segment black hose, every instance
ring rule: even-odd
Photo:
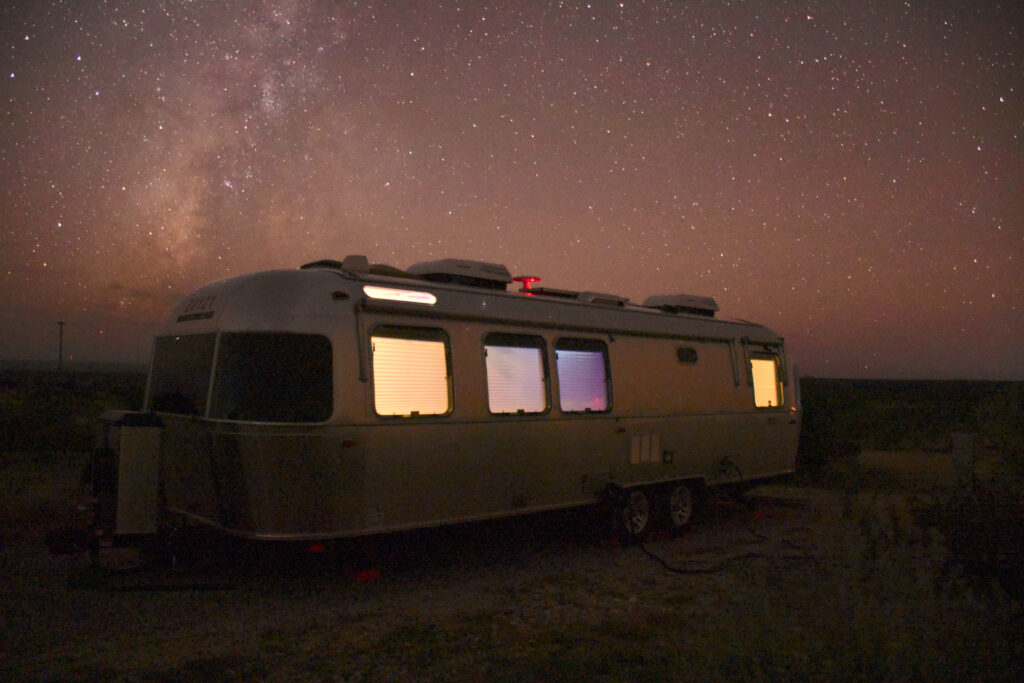
[[[712,574],[723,570],[733,563],[739,560],[757,557],[764,557],[761,553],[750,552],[735,556],[721,561],[713,565],[701,567],[679,567],[671,565],[665,560],[651,551],[642,542],[638,545],[644,553],[659,563],[667,570],[674,573],[684,575]]]
[[[723,570],[736,561],[758,557],[768,559],[769,556],[762,553],[750,552],[728,558],[712,565],[697,567],[680,567],[671,565],[663,558],[649,550],[641,541],[638,546],[647,555],[659,563],[667,570],[676,574],[687,575],[712,574]],[[807,559],[816,562],[816,558],[806,553],[806,549],[799,545],[782,537],[779,542],[801,553],[799,559]],[[757,539],[770,542],[774,540],[756,531],[751,525],[747,515],[743,515],[742,522],[746,530]],[[737,464],[727,457],[721,460],[723,468],[732,468],[737,472],[739,479],[743,481],[743,473]],[[612,493],[619,493],[619,491],[612,491]]]

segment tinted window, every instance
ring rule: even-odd
[[[215,334],[160,337],[156,339],[147,404],[149,410],[190,415],[204,415],[215,343]]]
[[[333,395],[331,343],[323,336],[285,333],[222,333],[219,347],[213,397],[210,417],[243,421],[274,422],[323,422],[331,416]]]

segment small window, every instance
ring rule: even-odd
[[[754,402],[756,407],[778,407],[782,405],[782,385],[778,378],[778,361],[775,356],[769,357],[759,357],[751,358],[751,375],[754,392]]]
[[[698,360],[698,354],[696,349],[692,347],[679,347],[677,350],[677,359],[681,362],[687,364],[695,364]]]
[[[374,403],[376,414],[383,416],[410,416],[441,415],[449,413],[452,407],[447,337],[443,331],[429,328],[378,327],[370,337],[372,358]]]
[[[556,344],[556,360],[561,410],[565,412],[603,412],[610,408],[609,378],[607,348],[602,341],[588,339],[560,339]]]
[[[195,335],[169,336],[156,338],[149,387],[148,406],[152,411],[203,416],[205,412],[215,345],[215,333]]]
[[[547,408],[546,373],[544,359],[544,341],[541,337],[493,333],[487,336],[484,342],[485,361],[489,410],[493,413],[543,413]]]
[[[218,350],[210,418],[259,422],[322,422],[329,419],[333,406],[332,351],[330,341],[322,335],[260,332],[222,333]]]

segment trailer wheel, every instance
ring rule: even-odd
[[[674,531],[678,531],[687,527],[692,520],[696,504],[696,496],[690,484],[680,483],[671,488],[666,499],[666,509],[669,526]]]
[[[618,512],[618,517],[622,531],[627,540],[638,540],[643,538],[650,529],[651,521],[651,508],[647,494],[640,490],[633,490],[628,492],[624,502]]]

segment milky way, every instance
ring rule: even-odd
[[[786,337],[804,374],[857,377],[1024,378],[1024,107],[1021,100],[1023,14],[1018,2],[807,2],[381,3],[295,2],[15,2],[0,9],[3,37],[2,223],[0,231],[0,358],[56,358],[57,320],[65,320],[65,351],[77,360],[145,360],[155,323],[177,299],[205,282],[250,271],[358,254],[399,267],[447,256],[505,263],[513,273],[541,276],[546,286],[609,292],[640,300],[651,294],[684,292],[716,297],[724,316],[762,321]]]

